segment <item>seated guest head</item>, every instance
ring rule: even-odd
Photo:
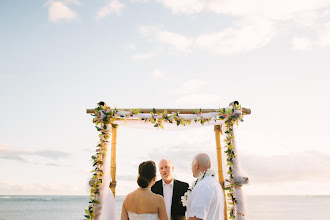
[[[145,188],[150,187],[155,183],[156,177],[156,166],[154,162],[152,161],[144,161],[146,162],[142,162],[139,166],[139,173],[137,181],[138,185],[142,188]]]

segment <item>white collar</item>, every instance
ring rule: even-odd
[[[173,188],[174,179],[172,179],[172,181],[168,184],[167,185],[163,179],[162,180],[163,186],[172,186]]]

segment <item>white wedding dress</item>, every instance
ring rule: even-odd
[[[130,220],[156,220],[160,219],[158,217],[158,213],[147,213],[139,214],[132,212],[128,211],[128,216]]]

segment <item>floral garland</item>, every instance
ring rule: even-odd
[[[110,138],[112,128],[116,128],[117,124],[114,124],[112,120],[108,116],[114,113],[108,108],[104,102],[99,102],[97,108],[95,108],[95,112],[93,121],[96,125],[97,132],[100,132],[99,137],[99,142],[96,148],[96,154],[91,157],[92,159],[94,169],[90,172],[94,174],[89,182],[91,188],[90,193],[90,199],[88,209],[85,209],[85,215],[86,219],[91,219],[91,220],[95,219],[95,205],[101,203],[96,199],[100,194],[100,190],[99,188],[102,182],[102,176],[104,175],[102,167],[103,167],[102,155],[104,155],[107,149],[106,150],[107,143],[109,143],[108,139]],[[103,114],[107,115],[108,117],[102,118]]]
[[[185,207],[187,206],[188,198],[191,193],[193,189],[197,184],[199,182],[206,177],[209,176],[215,177],[215,171],[211,169],[209,169],[205,172],[201,172],[196,180],[197,181],[195,181],[190,185],[188,189],[181,198],[182,205]]]
[[[204,118],[201,113],[201,109],[194,110],[194,112],[197,117],[193,119],[186,119],[181,117],[178,112],[176,113],[168,114],[166,110],[161,114],[157,114],[156,108],[150,113],[152,118],[142,119],[146,122],[154,123],[154,127],[163,128],[163,122],[173,123],[177,125],[185,126],[191,124],[192,121],[201,123],[202,125],[211,120],[217,121],[218,120],[225,120],[225,124],[227,137],[225,141],[227,150],[225,152],[227,156],[227,164],[229,167],[229,180],[225,180],[230,184],[225,189],[230,192],[226,194],[231,200],[230,204],[233,207],[229,208],[230,214],[230,219],[235,219],[235,209],[236,199],[233,190],[235,184],[232,172],[232,160],[235,155],[231,141],[234,138],[233,133],[233,125],[243,120],[242,108],[237,101],[236,101],[231,104],[233,108],[221,108],[214,112],[217,112],[217,116],[213,118]],[[140,113],[140,109],[132,109],[124,116],[119,114],[119,110],[117,108],[113,109],[107,106],[104,102],[100,102],[95,110],[93,121],[96,125],[96,128],[99,133],[99,142],[96,150],[96,154],[91,157],[92,159],[94,169],[91,171],[93,175],[89,183],[91,187],[90,194],[90,199],[88,209],[85,210],[86,216],[85,214],[86,219],[95,220],[95,205],[101,203],[96,199],[100,195],[100,191],[99,187],[102,182],[103,171],[102,168],[103,164],[102,157],[106,150],[106,146],[110,137],[112,128],[115,128],[119,125],[114,122],[117,120],[126,120],[132,118]]]
[[[229,179],[224,180],[230,184],[226,187],[224,189],[228,191],[227,196],[230,200],[229,205],[230,203],[231,207],[228,207],[229,213],[229,219],[236,219],[236,212],[235,207],[237,203],[237,200],[235,196],[234,189],[236,185],[233,174],[233,160],[235,156],[236,158],[236,153],[234,152],[233,147],[232,141],[234,138],[233,132],[233,128],[235,123],[238,124],[239,121],[243,122],[243,114],[240,115],[236,114],[232,114],[232,116],[225,119],[225,131],[226,137],[225,141],[227,150],[225,151],[227,158],[227,163],[228,169],[227,174],[229,175]],[[241,107],[237,101],[234,102],[230,104],[233,106],[232,112],[238,111],[241,111]]]

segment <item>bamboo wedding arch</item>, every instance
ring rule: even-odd
[[[244,220],[246,215],[243,209],[243,202],[238,201],[238,197],[242,196],[241,185],[248,183],[248,178],[242,177],[239,171],[239,162],[237,158],[236,146],[234,132],[234,126],[243,120],[243,116],[251,114],[251,110],[247,108],[242,108],[238,101],[233,101],[227,108],[211,109],[162,109],[148,108],[144,109],[112,108],[107,106],[105,102],[100,102],[95,109],[87,109],[85,113],[94,115],[93,122],[99,134],[99,142],[97,145],[96,154],[92,156],[94,169],[92,171],[93,175],[89,183],[91,187],[90,203],[89,208],[85,210],[85,214],[86,219],[102,219],[98,217],[102,211],[102,201],[104,188],[110,189],[114,196],[116,187],[116,159],[117,131],[119,126],[132,123],[138,126],[144,126],[147,124],[159,129],[163,129],[167,126],[188,126],[192,124],[203,126],[209,125],[213,125],[215,134],[218,175],[219,181],[229,202],[225,198],[225,219],[233,219]],[[229,179],[225,180],[222,163],[223,153],[225,153],[227,162]],[[111,140],[111,159],[110,161],[107,152],[108,144]],[[111,177],[111,182],[105,180],[105,176],[110,173]],[[224,135],[225,148],[221,144],[221,135]],[[105,158],[108,158],[110,164],[106,164]]]

